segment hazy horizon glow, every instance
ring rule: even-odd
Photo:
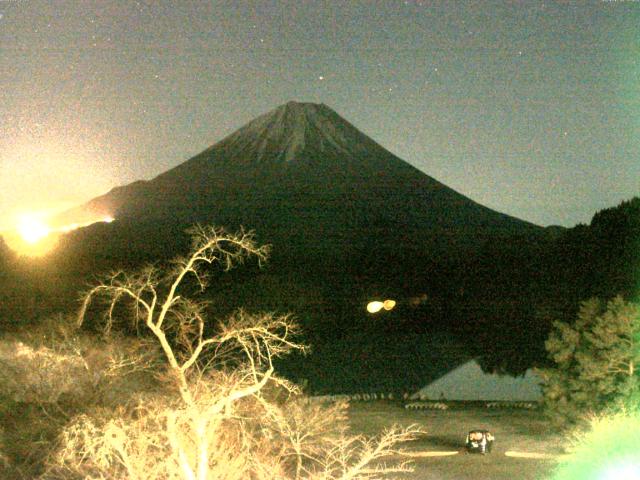
[[[51,233],[51,229],[43,219],[34,215],[22,215],[18,221],[17,230],[20,236],[29,244],[33,245]]]
[[[0,125],[0,227],[7,224],[7,213],[81,203],[116,186],[157,176],[210,146],[251,119],[290,100],[325,103],[386,148],[429,175],[483,205],[540,225],[587,223],[595,212],[640,194],[637,180],[640,176],[640,3],[631,1],[507,2],[352,1],[341,4],[303,0],[274,2],[182,1],[80,3],[68,1],[31,0],[0,2]]]
[[[44,255],[52,251],[57,244],[59,238],[62,234],[100,222],[109,223],[113,222],[114,218],[110,216],[103,217],[90,221],[82,223],[74,223],[57,227],[53,227],[47,222],[51,215],[45,212],[31,212],[17,215],[16,222],[12,227],[0,230],[0,233],[6,242],[10,249],[19,255],[30,257],[36,257]]]

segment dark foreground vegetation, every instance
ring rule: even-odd
[[[0,467],[3,478],[164,480],[251,479],[363,480],[411,470],[405,461],[380,464],[397,443],[409,441],[420,431],[414,426],[388,428],[376,438],[355,437],[346,430],[345,404],[320,405],[309,402],[296,385],[275,374],[274,359],[306,347],[298,342],[297,325],[287,315],[251,314],[241,310],[212,324],[206,321],[203,302],[190,294],[207,288],[211,264],[226,270],[251,258],[263,263],[269,249],[256,243],[251,233],[230,234],[207,226],[191,229],[193,242],[188,255],[174,260],[171,268],[148,267],[132,272],[115,271],[85,292],[77,318],[56,317],[31,329],[20,328],[0,339]],[[93,317],[93,332],[81,329]]]
[[[570,322],[577,317],[580,302],[596,296],[605,302],[617,295],[631,301],[636,293],[640,246],[640,198],[636,198],[595,214],[590,225],[579,225],[570,229],[551,227],[517,235],[495,235],[466,244],[451,238],[415,238],[411,249],[372,237],[365,243],[308,248],[307,244],[284,234],[258,235],[259,242],[273,244],[273,257],[263,269],[251,264],[222,276],[215,276],[204,297],[208,300],[207,315],[211,318],[225,317],[240,305],[248,311],[266,311],[282,314],[293,313],[301,328],[305,343],[314,347],[306,357],[295,354],[278,363],[279,370],[292,381],[307,382],[313,392],[412,391],[475,356],[487,370],[518,374],[530,367],[549,365],[544,345],[555,320]],[[151,220],[147,223],[112,222],[72,233],[52,256],[42,259],[19,259],[5,248],[0,254],[0,306],[3,328],[34,323],[53,312],[66,312],[78,309],[78,294],[102,272],[136,269],[149,262],[164,266],[177,252],[189,249],[189,236],[183,232],[188,225]],[[370,316],[363,307],[374,298],[393,298],[399,302],[393,311]]]
[[[536,363],[546,365],[545,413],[562,419],[566,428],[578,425],[581,445],[592,441],[586,432],[608,431],[609,426],[637,421],[640,328],[631,285],[637,259],[640,198],[595,215],[592,224],[531,239],[507,238],[499,251],[489,241],[471,257],[450,257],[445,268],[430,259],[436,282],[419,285],[415,295],[382,318],[354,313],[353,294],[359,291],[358,308],[371,296],[366,286],[379,285],[378,295],[394,298],[394,291],[379,286],[395,277],[358,274],[348,264],[342,273],[318,262],[312,274],[301,268],[260,268],[269,251],[250,234],[227,235],[224,231],[200,226],[190,232],[193,242],[186,257],[139,267],[131,258],[119,270],[92,280],[70,267],[16,258],[4,251],[3,330],[0,342],[0,462],[3,478],[79,479],[84,478],[230,478],[361,479],[410,475],[406,460],[417,460],[415,478],[539,478],[551,471],[561,451],[559,437],[546,432],[552,424],[539,412],[491,412],[475,409],[409,414],[396,403],[377,403],[367,406],[313,403],[302,394],[300,384],[309,391],[408,391],[465,359],[479,354],[487,369],[516,373]],[[393,455],[400,444],[412,451],[455,449],[468,429],[490,427],[498,440],[492,457],[451,456],[447,458]],[[614,300],[579,303],[580,292],[607,298],[620,293]],[[545,457],[533,459],[503,455],[511,448]],[[86,285],[79,302],[68,300],[82,283]],[[379,428],[397,420],[402,425],[382,432]],[[589,412],[601,413],[596,421],[585,422]],[[241,272],[224,272],[245,261]],[[420,272],[415,269],[406,274],[416,282]],[[373,439],[353,435],[360,432],[379,435]],[[309,343],[315,350],[314,356],[303,355]],[[619,458],[634,461],[623,448]],[[297,310],[296,321],[286,312]],[[418,427],[408,421],[419,416]]]

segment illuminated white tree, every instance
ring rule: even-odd
[[[190,255],[175,262],[173,268],[166,270],[151,266],[133,274],[117,272],[86,293],[78,319],[83,324],[94,299],[106,298],[104,330],[108,334],[117,324],[120,303],[127,301],[133,308],[133,321],[137,328],[144,327],[157,339],[166,361],[167,371],[163,378],[165,388],[157,392],[142,392],[110,415],[82,415],[72,422],[62,435],[60,448],[50,460],[46,478],[208,479],[283,478],[336,480],[380,478],[380,474],[409,469],[404,463],[395,466],[369,467],[372,462],[391,453],[393,444],[411,439],[418,432],[416,428],[390,430],[375,441],[347,435],[343,427],[345,406],[321,407],[311,405],[300,396],[296,386],[274,374],[273,359],[290,351],[305,349],[294,339],[298,328],[289,316],[253,315],[241,310],[217,326],[214,334],[206,336],[205,305],[183,296],[186,278],[193,278],[202,291],[207,285],[206,265],[218,263],[226,270],[252,256],[261,262],[266,260],[268,249],[257,245],[251,233],[227,234],[221,229],[197,227],[191,231],[194,241]]]

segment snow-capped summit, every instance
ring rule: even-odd
[[[254,154],[253,159],[258,162],[273,152],[278,152],[278,157],[287,162],[294,160],[299,153],[303,151],[308,141],[312,147],[323,151],[334,150],[338,152],[348,154],[350,147],[358,146],[363,139],[354,142],[349,133],[355,129],[343,120],[332,110],[323,104],[301,103],[291,101],[257,118],[225,139],[223,143],[229,143],[231,148],[246,148]]]

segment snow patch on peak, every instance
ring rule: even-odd
[[[275,109],[274,115],[274,121],[271,126],[273,130],[271,137],[279,140],[283,145],[284,161],[288,163],[294,160],[298,154],[304,150],[306,143],[307,135],[310,131],[312,124],[312,118],[317,115],[316,112],[318,105],[310,103],[303,103],[291,101]],[[269,142],[263,142],[266,146]],[[262,156],[262,150],[259,155]]]
[[[291,101],[257,118],[227,138],[225,142],[239,149],[251,151],[254,159],[259,162],[276,152],[280,152],[280,158],[287,163],[292,161],[311,143],[323,150],[329,146],[342,152],[347,151],[347,137],[339,131],[344,128],[334,123],[339,122],[340,117],[329,108],[322,104],[302,103]]]
[[[370,157],[371,149],[381,150],[383,148],[359,131],[330,108],[323,104],[305,103],[291,101],[282,105],[250,122],[211,148],[223,148],[227,156],[251,163],[267,163],[272,162],[293,163],[300,159],[307,158],[314,152],[345,161],[355,157],[360,158]]]
[[[288,161],[294,158],[296,154],[304,148],[307,139],[311,136],[315,144],[323,151],[330,147],[342,153],[347,153],[349,149],[345,123],[335,112],[324,104],[302,103],[291,101],[281,107],[285,125],[289,128],[289,139],[286,157]]]
[[[303,115],[303,117],[294,122],[289,132],[287,146],[284,159],[287,163],[291,162],[295,158],[297,154],[303,150],[305,146],[307,126],[306,118]]]

